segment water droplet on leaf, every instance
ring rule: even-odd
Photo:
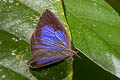
[[[5,78],[7,76],[3,75],[2,74],[2,78]]]

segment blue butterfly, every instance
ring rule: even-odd
[[[55,15],[49,10],[47,9],[42,15],[34,32],[33,33],[32,37],[31,38],[31,45],[32,59],[29,61],[28,61],[27,65],[32,68],[38,68],[46,66],[60,61],[70,57],[75,53],[72,49],[71,51],[71,42],[68,34],[66,30]]]

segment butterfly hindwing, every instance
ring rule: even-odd
[[[62,58],[64,57],[48,57],[50,58],[38,59],[34,60],[34,59],[29,63],[31,63],[30,67],[34,68],[38,68],[46,66],[52,64],[61,60],[65,58],[66,57]]]

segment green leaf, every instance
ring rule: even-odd
[[[0,67],[0,80],[9,80],[7,79],[11,80],[15,79],[13,80],[27,80],[29,79],[19,74],[14,72],[9,69],[5,68],[1,66]]]
[[[120,78],[119,78],[107,71],[106,71],[102,68],[96,64],[88,58],[83,54],[79,52],[78,52],[80,55],[82,59],[77,58],[76,56],[74,57],[73,68],[73,74],[74,72],[73,76],[73,80],[120,80]]]
[[[72,72],[72,65],[71,60],[61,62],[54,65],[49,66],[43,69],[43,68],[39,70],[35,71],[37,70],[29,69],[26,65],[26,63],[32,58],[31,55],[29,42],[33,31],[34,31],[40,16],[45,10],[45,9],[49,9],[57,15],[62,23],[65,23],[65,19],[63,14],[63,11],[61,7],[61,1],[51,0],[10,0],[1,0],[0,3],[0,70],[3,70],[1,71],[0,72],[0,80],[4,79],[9,80],[14,80],[12,79],[19,80],[24,80],[29,79],[34,80],[37,78],[38,80],[42,79],[43,80],[49,79],[47,80],[62,80],[68,77]],[[13,73],[14,77],[11,77]],[[71,80],[71,78],[67,79],[70,80]],[[67,26],[66,23],[65,26]],[[11,76],[10,74],[11,72]],[[72,75],[71,76],[72,78]]]
[[[120,0],[104,0],[111,5],[118,13],[120,16],[120,7],[119,3],[120,5]]]
[[[120,36],[120,18],[118,14],[114,11],[112,7],[107,4],[104,0],[68,0],[64,0],[65,9],[68,23],[69,24],[72,35],[72,38],[74,46],[81,51],[89,58],[94,62],[100,66],[104,69],[110,72],[118,77],[120,77],[120,39],[119,34]]]
[[[0,47],[0,69],[3,69],[4,67],[4,70],[0,72],[3,76],[3,73],[6,77],[5,79],[14,80],[12,79],[11,78],[11,76],[13,75],[10,75],[10,72],[14,74],[16,76],[12,77],[13,78],[15,77],[17,78],[19,79],[20,77],[24,77],[25,76],[22,76],[23,75],[27,75],[25,77],[29,77],[30,79],[32,76],[28,71],[28,69],[25,64],[26,64],[28,58],[31,57],[30,54],[29,48],[29,44],[25,42],[26,41],[20,39],[13,35],[7,32],[0,30],[0,44],[1,42]],[[21,74],[21,75],[21,76],[16,77],[17,76],[17,74]],[[0,77],[1,79],[1,75]],[[26,80],[26,78],[24,79]],[[3,79],[4,80],[4,77]],[[22,80],[22,78],[21,79]]]

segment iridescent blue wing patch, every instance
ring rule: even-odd
[[[63,31],[57,30],[56,31],[51,27],[47,25],[45,25],[42,29],[40,37],[40,41],[37,42],[36,40],[37,44],[33,44],[32,47],[36,49],[39,49],[40,52],[42,52],[50,50],[54,50],[65,49],[63,48],[67,47],[67,43],[65,35]]]
[[[37,61],[36,60],[36,64],[43,64],[55,61],[61,59],[63,57],[53,57],[51,58],[41,59]]]
[[[64,49],[66,46],[66,37],[64,36],[64,32],[59,30],[56,31],[51,27],[47,25],[43,27],[41,34],[41,42],[51,47],[54,47],[52,48],[57,50],[58,49]],[[60,44],[60,42],[61,42],[61,43]],[[63,44],[64,44],[64,45],[63,46]]]
[[[29,67],[34,68],[38,68],[46,66],[52,64],[56,62],[58,62],[64,59],[66,57],[62,58],[64,57],[52,57],[48,58],[40,59],[35,60],[33,59],[30,61],[28,62],[30,63]]]
[[[51,11],[47,10],[41,15],[40,20],[39,19],[38,25],[31,38],[31,50],[33,58],[28,62],[28,65],[32,67],[33,68],[42,67],[41,65],[45,64],[45,65],[49,64],[54,63],[57,61],[63,60],[63,59],[68,57],[70,55],[66,55],[66,53],[62,52],[66,49],[71,49],[71,42],[67,32],[63,25],[62,25],[58,19]],[[32,66],[33,62],[36,65]],[[45,54],[45,53],[49,53],[50,54]],[[36,58],[38,59],[35,59]]]

